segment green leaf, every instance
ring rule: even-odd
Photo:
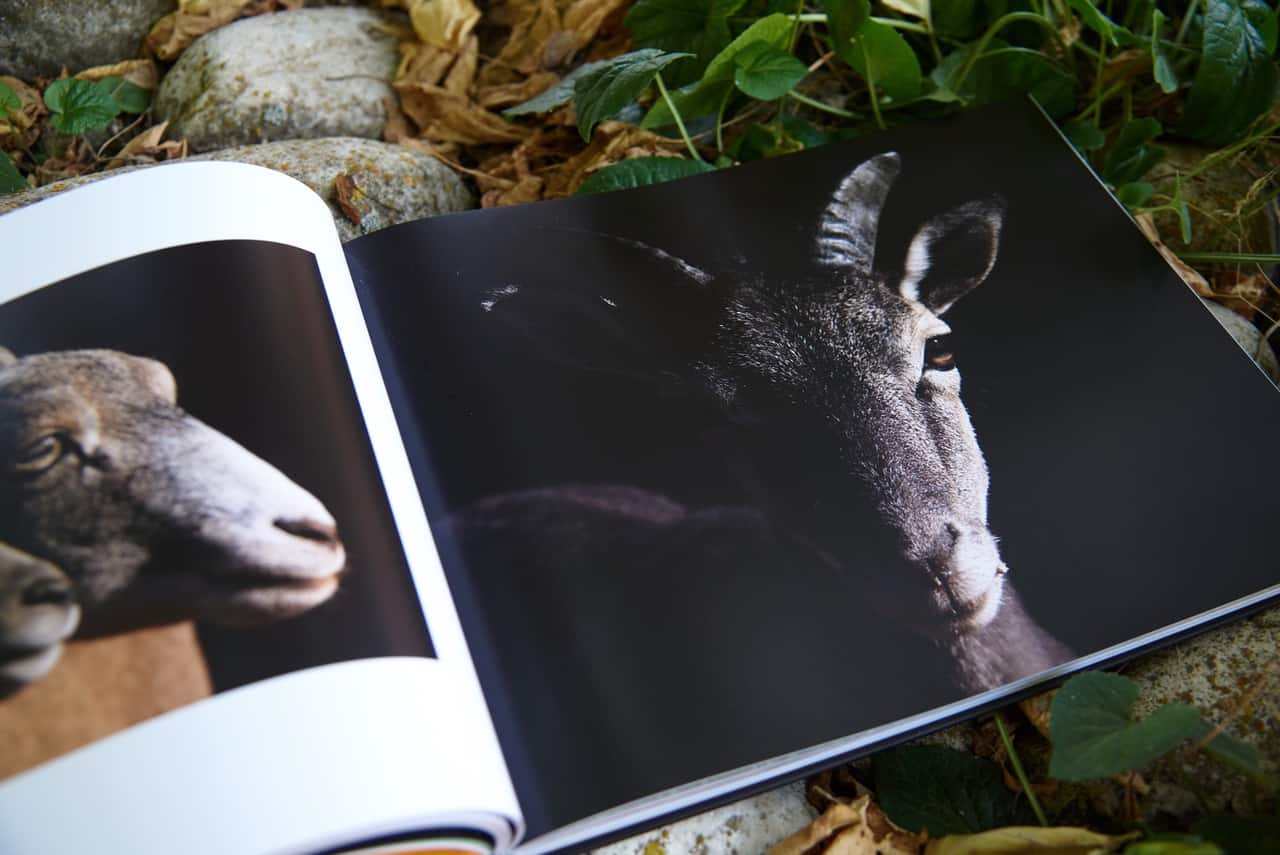
[[[807,66],[788,52],[763,42],[755,42],[742,49],[734,58],[735,68],[734,81],[738,88],[750,97],[763,101],[771,101],[782,97],[807,75]]]
[[[1053,747],[1049,773],[1052,777],[1070,781],[1104,778],[1140,767],[1163,755],[1198,732],[1201,714],[1194,708],[1183,704],[1165,704],[1140,722],[1130,716],[1138,694],[1138,686],[1126,677],[1102,672],[1088,672],[1073,677],[1065,683],[1055,696],[1051,709],[1050,734]]]
[[[710,60],[730,42],[731,35],[728,21],[744,4],[745,0],[638,0],[625,17],[625,23],[632,31],[637,46],[676,52],[689,52],[695,56],[694,61],[684,62],[672,69],[669,82],[681,85],[697,80]]]
[[[789,43],[792,26],[789,16],[782,14],[772,14],[753,23],[714,57],[708,65],[702,79],[704,83],[719,80],[727,80],[733,78],[735,65],[734,60],[738,53],[750,45],[756,43],[764,43],[780,49],[786,49]]]
[[[152,94],[147,90],[117,76],[111,76],[97,81],[96,85],[113,99],[120,111],[135,114],[144,112],[150,104]]]
[[[1189,245],[1192,240],[1192,228],[1189,210],[1189,207],[1185,200],[1179,200],[1176,202],[1175,209],[1179,220],[1180,228],[1180,235],[1184,244]]]
[[[583,138],[589,141],[592,128],[600,121],[611,117],[637,98],[649,85],[657,73],[668,64],[689,54],[668,53],[650,48],[635,51],[619,56],[584,74],[574,82],[574,96],[578,128]]]
[[[1004,786],[1002,773],[995,763],[968,753],[940,746],[901,746],[877,755],[874,762],[875,789],[881,805],[894,823],[917,832],[927,829],[931,837],[978,832],[1001,826],[1031,824],[1035,822],[1024,802]]]
[[[840,54],[862,77],[881,89],[884,94],[895,101],[908,101],[920,95],[923,75],[916,53],[896,29],[873,20],[867,20],[858,32],[850,46]]]
[[[1222,762],[1256,779],[1268,781],[1272,789],[1276,788],[1277,782],[1262,771],[1260,754],[1257,748],[1224,731],[1219,733],[1203,747],[1205,752]],[[1200,730],[1196,735],[1196,739],[1202,739],[1212,731],[1213,727],[1209,722],[1202,721]]]
[[[78,134],[104,127],[120,112],[120,108],[109,92],[92,82],[73,78],[64,78],[49,84],[44,93],[44,101],[52,113],[51,122],[56,129],[67,134]]]
[[[1277,45],[1277,31],[1280,24],[1277,19],[1277,12],[1264,0],[1243,0],[1242,7],[1245,14],[1263,39],[1264,45],[1268,55],[1274,55]]]
[[[1146,117],[1130,121],[1122,128],[1105,161],[1101,174],[1104,180],[1114,185],[1119,185],[1140,180],[1154,165],[1164,158],[1166,152],[1162,147],[1149,144],[1164,131],[1159,122],[1155,118]]]
[[[1237,139],[1254,120],[1271,106],[1276,84],[1276,71],[1264,38],[1246,15],[1237,0],[1207,0],[1201,59],[1186,100],[1179,132],[1192,139],[1214,145],[1224,145]]]
[[[996,103],[1029,93],[1052,118],[1060,118],[1073,110],[1075,105],[1075,78],[1039,52],[1006,44],[994,38],[975,66],[977,100],[979,104]]]
[[[1129,844],[1123,851],[1123,855],[1226,855],[1220,847],[1211,842],[1207,842],[1197,835],[1169,833],[1150,836],[1146,839]]]
[[[670,91],[671,98],[680,114],[686,122],[717,112],[724,97],[730,94],[734,88],[732,80],[701,82],[688,89],[678,92]],[[657,99],[639,124],[644,130],[674,124],[674,117],[664,98]]]
[[[529,100],[502,111],[504,117],[512,118],[523,115],[547,113],[568,103],[573,99],[574,86],[579,78],[597,68],[606,64],[607,60],[586,63],[575,69],[547,90]]]
[[[1201,818],[1191,827],[1195,833],[1222,846],[1232,855],[1273,855],[1280,850],[1280,817],[1251,817],[1217,816]]]
[[[977,35],[983,24],[979,17],[979,0],[945,0],[932,9],[932,21],[935,32],[941,36],[967,41]]]
[[[13,88],[1,81],[0,82],[0,116],[6,115],[20,109],[21,105],[21,100],[19,95]]]
[[[845,51],[851,49],[853,40],[870,16],[870,0],[823,0],[823,8],[828,18],[828,32],[831,46],[842,58],[846,56]]]
[[[1127,207],[1132,209],[1141,207],[1149,201],[1155,189],[1150,183],[1142,182],[1131,182],[1123,184],[1116,188],[1117,198]]]
[[[931,19],[931,0],[882,0],[883,5],[908,16],[914,17],[926,22]]]
[[[1153,77],[1164,93],[1171,94],[1177,90],[1178,86],[1177,77],[1172,65],[1164,51],[1161,43],[1160,34],[1166,18],[1159,9],[1152,7],[1152,22],[1150,46],[1153,63]]]
[[[1074,147],[1083,152],[1098,150],[1105,145],[1105,136],[1102,130],[1093,122],[1080,120],[1069,122],[1062,126],[1062,130]]]
[[[597,171],[581,184],[575,195],[584,195],[632,188],[659,183],[714,171],[715,167],[703,162],[678,158],[654,157],[642,157],[622,161]]]
[[[6,152],[0,149],[0,194],[7,194],[29,189],[28,184],[19,172]]]
[[[1088,27],[1108,41],[1114,46],[1120,46],[1116,33],[1116,25],[1099,10],[1091,0],[1068,0],[1069,4],[1080,16],[1083,23]]]

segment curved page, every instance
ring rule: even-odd
[[[12,256],[0,295],[0,505],[0,778],[0,850],[17,853],[106,849],[135,852],[304,852],[439,829],[468,830],[506,846],[520,827],[518,808],[438,561],[328,209],[307,187],[275,172],[234,164],[181,164],[141,171],[79,189],[0,219],[0,239]]]

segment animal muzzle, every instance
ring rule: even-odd
[[[947,525],[947,545],[923,561],[932,588],[931,599],[934,613],[939,620],[966,628],[976,628],[989,624],[999,609],[1004,580],[1009,570],[1001,558],[994,538],[985,527]]]
[[[0,697],[42,677],[52,669],[61,655],[62,643],[74,633],[80,621],[81,612],[70,581],[57,567],[0,543]]]

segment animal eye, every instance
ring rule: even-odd
[[[20,451],[15,462],[18,471],[34,473],[42,471],[49,468],[63,456],[67,446],[67,441],[65,437],[59,434],[51,434],[40,438]]]
[[[924,368],[943,371],[952,370],[956,367],[954,355],[951,351],[948,334],[929,338],[926,342],[924,359],[925,363]]]

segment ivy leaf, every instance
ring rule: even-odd
[[[1062,130],[1074,147],[1082,152],[1098,150],[1105,145],[1105,136],[1101,129],[1093,122],[1080,120],[1069,122],[1062,126]]]
[[[832,49],[843,58],[852,45],[852,41],[870,17],[870,0],[823,0],[823,7],[828,19],[828,31]]]
[[[135,114],[144,112],[150,104],[151,95],[149,91],[118,76],[111,76],[97,81],[96,85],[112,98],[120,111]]]
[[[1280,817],[1254,817],[1212,816],[1199,819],[1192,827],[1193,832],[1224,847],[1232,855],[1273,855],[1280,850]]]
[[[1071,677],[1055,695],[1051,710],[1050,736],[1053,747],[1049,773],[1052,777],[1071,781],[1104,778],[1142,766],[1163,755],[1199,731],[1201,721],[1199,711],[1185,704],[1165,704],[1140,722],[1132,718],[1132,708],[1140,690],[1133,681],[1121,676],[1102,672],[1089,672]]]
[[[0,149],[0,194],[7,194],[29,189],[28,184],[14,165],[6,152]]]
[[[0,117],[18,110],[21,106],[21,99],[17,92],[7,84],[0,80]]]
[[[1015,46],[994,39],[989,43],[988,50],[976,63],[976,91],[979,104],[995,103],[1029,93],[1052,118],[1059,118],[1073,110],[1075,103],[1074,87],[1075,78],[1039,52]]]
[[[753,42],[737,53],[734,59],[735,68],[734,81],[738,88],[750,97],[763,101],[771,101],[782,97],[807,75],[808,69],[802,62],[788,52],[764,42]]]
[[[502,111],[502,116],[510,118],[530,114],[540,114],[549,112],[570,102],[574,94],[574,87],[578,79],[597,68],[605,65],[607,61],[586,62],[565,76],[545,91],[531,99]]]
[[[631,30],[639,47],[691,53],[696,58],[672,69],[670,83],[682,85],[698,79],[711,59],[730,42],[731,36],[728,21],[744,4],[746,0],[638,0],[625,17],[624,22]]]
[[[875,789],[882,807],[894,823],[917,832],[927,829],[930,837],[978,832],[1001,826],[1033,824],[1034,820],[1024,802],[1004,786],[1001,770],[994,762],[964,752],[940,746],[901,746],[875,756]]]
[[[666,157],[642,157],[620,161],[596,172],[580,185],[575,195],[585,195],[639,187],[715,171],[715,167],[701,161]]]
[[[614,115],[638,97],[649,85],[657,73],[668,64],[690,54],[680,53],[669,53],[650,48],[635,51],[619,56],[584,74],[575,81],[573,98],[576,109],[578,130],[585,140],[590,140],[591,131],[595,124]]]
[[[838,46],[837,51],[862,77],[881,89],[893,101],[909,101],[920,94],[923,75],[915,52],[901,35],[890,26],[868,19],[862,26],[849,46],[842,51]]]
[[[1102,178],[1115,186],[1138,181],[1157,163],[1164,158],[1166,152],[1162,147],[1148,144],[1163,132],[1163,128],[1156,119],[1149,117],[1129,121],[1121,130],[1105,161],[1102,171]]]
[[[51,123],[58,130],[67,134],[78,134],[105,127],[121,110],[109,92],[92,82],[73,78],[64,78],[49,84],[44,93],[44,100],[51,112]]]
[[[1214,145],[1224,145],[1236,139],[1254,120],[1271,106],[1276,84],[1276,68],[1271,62],[1266,41],[1236,0],[1207,0],[1201,60],[1185,103],[1180,133],[1192,139]]]
[[[1171,94],[1177,90],[1178,84],[1177,78],[1172,65],[1162,47],[1160,39],[1160,33],[1166,18],[1159,9],[1153,7],[1152,14],[1151,40],[1150,44],[1153,63],[1153,77],[1164,93]]]

